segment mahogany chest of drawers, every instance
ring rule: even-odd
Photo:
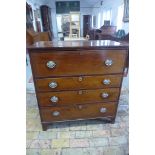
[[[74,120],[91,119],[101,119],[106,120],[110,122],[114,122],[116,116],[118,103],[119,99],[121,86],[128,53],[128,45],[126,44],[116,42],[107,40],[96,40],[94,41],[74,41],[42,42],[38,42],[28,48],[33,76],[38,104],[40,113],[43,130],[46,130],[48,125],[54,122]]]

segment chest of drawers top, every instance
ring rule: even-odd
[[[37,50],[41,52],[44,52],[42,51],[43,49],[45,53],[49,48],[51,51],[60,50],[66,51],[64,50],[74,50],[86,49],[84,50],[93,49],[124,49],[128,49],[128,43],[126,42],[117,42],[109,40],[91,40],[87,41],[83,40],[81,41],[43,41],[37,42],[32,45],[31,44],[28,48],[28,50],[32,52]]]

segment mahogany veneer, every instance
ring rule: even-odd
[[[69,106],[46,108],[41,108],[41,114],[44,121],[44,123],[49,122],[57,121],[61,121],[77,119],[84,119],[90,118],[88,119],[94,118],[98,118],[106,116],[111,117],[115,117],[116,107],[116,103],[111,102],[113,103],[109,103],[91,104],[93,105],[88,104],[76,105]],[[101,113],[100,110],[102,107],[107,108],[107,111],[105,113]],[[57,111],[60,114],[56,117],[51,114]]]
[[[108,89],[102,89],[88,90],[70,91],[53,92],[39,93],[38,92],[38,97],[40,106],[46,106],[61,105],[68,104],[66,105],[76,104],[81,103],[79,104],[92,103],[97,103],[111,101],[117,101],[119,94],[119,88],[112,88]],[[58,101],[56,103],[52,102],[51,102],[50,98],[52,97],[54,96],[58,97]],[[102,95],[102,93],[107,93],[110,95],[106,98],[103,98]]]
[[[62,76],[84,75],[101,74],[122,73],[123,71],[123,67],[125,60],[126,54],[124,50],[120,51],[121,50],[104,50],[104,52],[99,50],[100,51],[95,50],[77,51],[71,51],[65,52],[67,51],[55,52],[49,49],[49,53],[41,53],[40,51],[40,54],[36,53],[32,53],[31,56],[33,63],[35,77],[39,77]],[[56,64],[56,67],[51,70],[45,65],[49,60],[54,60]],[[108,68],[105,64],[104,66],[104,61],[109,58],[113,59],[114,65]],[[114,52],[118,54],[113,55]],[[122,60],[123,61],[118,61],[118,60]]]
[[[62,77],[52,78],[46,78],[36,79],[36,87],[39,92],[53,91],[68,90],[75,90],[92,89],[97,89],[113,87],[120,87],[121,83],[122,75],[116,75],[118,76],[112,75],[103,75],[99,76],[82,76],[66,77],[60,78]],[[52,81],[57,83],[57,87],[53,89],[50,88],[49,85]],[[110,79],[111,81],[112,82],[108,85],[106,85],[102,82],[106,79]]]
[[[78,41],[38,42],[28,47],[35,87],[41,119],[43,130],[46,130],[48,125],[54,122],[73,120],[90,119],[101,119],[110,121],[114,122],[116,115],[122,81],[124,70],[126,64],[128,52],[128,43],[120,43],[112,41],[106,40],[96,40],[94,41]]]

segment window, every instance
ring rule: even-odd
[[[91,27],[93,28],[94,27],[94,23],[93,18],[95,16],[92,16],[92,23]]]
[[[112,13],[112,9],[108,9],[104,11],[103,12],[102,20],[103,18],[102,22],[102,26],[104,24],[104,20],[108,21],[109,19],[111,25]]]
[[[92,28],[96,28],[96,16],[94,14],[92,17]]]
[[[100,23],[101,19],[101,13],[99,13],[98,16],[98,28],[102,27],[101,26],[101,21]]]
[[[56,17],[57,21],[57,26],[58,32],[62,32],[62,16],[61,15],[57,15]]]
[[[123,23],[122,19],[123,21],[123,15],[124,5],[123,4],[118,7],[117,21],[117,30],[120,29],[122,29]]]
[[[111,25],[112,13],[112,9],[107,9],[102,12],[98,13],[98,24],[97,22],[98,26],[97,24],[98,28],[99,28],[104,25],[104,20],[108,21],[109,19]]]

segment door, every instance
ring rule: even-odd
[[[88,32],[91,27],[91,23],[92,19],[91,21],[92,16],[90,15],[83,15],[83,37],[87,37],[86,36]]]

